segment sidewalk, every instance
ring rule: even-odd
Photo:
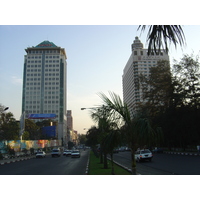
[[[2,165],[16,162],[27,160],[34,158],[35,158],[35,155],[27,157],[12,158],[8,159],[4,159],[0,160],[0,165]]]

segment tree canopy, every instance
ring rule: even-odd
[[[152,68],[150,76],[140,80],[149,84],[150,89],[143,90],[146,101],[142,104],[140,104],[140,109],[147,111],[151,118],[154,127],[160,127],[163,133],[163,142],[157,144],[170,148],[180,148],[185,149],[190,147],[194,149],[198,145],[200,144],[200,136],[199,132],[200,128],[199,122],[200,118],[200,72],[200,68],[199,57],[193,55],[184,55],[182,59],[179,62],[175,60],[173,66],[172,64],[171,73],[167,73],[164,69],[166,67],[164,62],[159,62],[156,68]]]
[[[0,117],[0,140],[15,140],[19,139],[19,124],[14,117],[13,113],[9,112],[4,112],[5,110],[5,106],[0,105],[0,112],[1,110]]]

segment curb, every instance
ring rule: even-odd
[[[129,168],[113,160],[113,162],[117,165],[121,167],[127,171],[131,174],[132,172],[133,171]],[[107,159],[111,161],[111,160],[108,156]],[[137,173],[137,175],[142,175],[138,173]]]
[[[86,168],[85,175],[88,175],[89,171],[89,164],[90,152],[89,152],[87,164]]]
[[[168,154],[181,155],[189,156],[187,155],[192,156],[200,156],[200,154],[199,153],[195,153],[181,152],[165,152],[164,150],[164,153]]]
[[[0,163],[0,165],[2,165],[12,163],[22,161],[31,159],[34,157],[31,157],[27,158],[22,158],[14,160],[6,160],[8,161],[4,160],[6,161]]]

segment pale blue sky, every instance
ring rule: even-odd
[[[22,89],[23,66],[26,47],[36,46],[44,40],[48,40],[58,46],[65,48],[67,56],[67,109],[72,111],[74,123],[74,129],[81,133],[85,133],[84,128],[90,128],[94,123],[91,121],[88,110],[82,111],[79,109],[82,107],[91,107],[101,104],[101,100],[96,93],[103,92],[108,95],[108,90],[117,93],[122,97],[122,79],[123,69],[131,54],[131,44],[137,35],[146,48],[146,32],[141,35],[137,25],[59,25],[55,26],[51,25],[47,26],[41,25],[37,26],[31,25],[8,26],[0,25],[0,95],[1,93],[0,103],[9,107],[9,111],[13,113],[15,118],[19,120],[21,113]],[[182,26],[185,34],[187,45],[181,49],[180,46],[176,50],[173,45],[170,49],[170,59],[172,64],[173,58],[179,60],[184,53],[190,54],[194,51],[194,55],[199,55],[200,47],[199,37],[200,35],[200,26],[193,26]]]

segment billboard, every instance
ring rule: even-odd
[[[29,114],[28,119],[52,119],[56,118],[56,114]]]
[[[56,137],[56,126],[45,126],[47,127],[43,127],[42,130],[42,134],[47,136],[50,137]]]

